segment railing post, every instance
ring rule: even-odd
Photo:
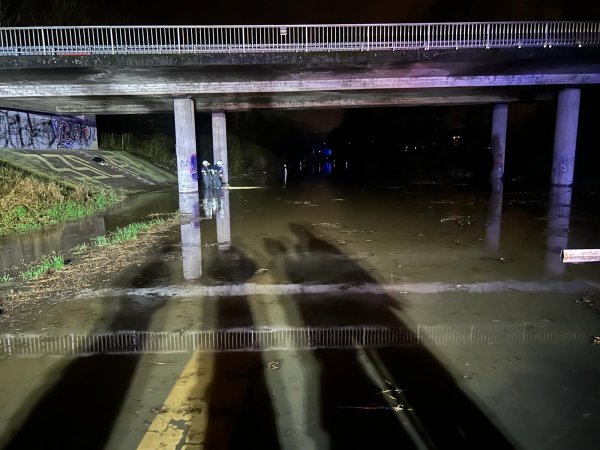
[[[43,28],[41,29],[42,41],[43,55],[46,55],[46,51],[45,36],[45,28]]]
[[[308,26],[306,26],[305,29],[305,51],[308,51]]]
[[[367,26],[367,51],[371,50],[370,49],[370,26]]]
[[[490,28],[491,24],[487,22],[486,27],[486,43],[485,48],[488,49],[490,48]]]
[[[110,32],[110,36],[111,48],[111,52],[114,56],[115,52],[114,44],[113,29],[114,31],[113,27],[111,27],[109,28]]]
[[[178,53],[181,54],[181,47],[180,32],[181,30],[179,26],[177,29],[177,33],[178,49]]]

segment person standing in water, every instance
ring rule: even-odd
[[[213,184],[215,188],[219,188],[222,186],[227,186],[227,182],[224,175],[223,161],[219,160],[215,163],[215,166],[213,170]]]
[[[201,170],[201,174],[202,178],[203,186],[205,190],[210,189],[214,187],[213,180],[213,175],[208,161],[204,160],[202,163]]]

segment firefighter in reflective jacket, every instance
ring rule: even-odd
[[[205,189],[209,189],[213,187],[213,180],[212,173],[209,162],[205,160],[202,163],[201,169],[201,173],[203,185]]]
[[[215,188],[219,188],[224,185],[228,185],[225,179],[224,174],[223,162],[219,159],[215,164],[215,166],[213,170],[213,185]]]

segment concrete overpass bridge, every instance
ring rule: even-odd
[[[223,26],[129,26],[0,28],[0,107],[68,114],[114,114],[174,111],[178,163],[180,192],[197,191],[195,156],[194,111],[212,111],[214,160],[227,160],[225,112],[258,108],[279,108],[292,109],[465,104],[490,104],[493,108],[491,138],[495,178],[503,177],[508,104],[524,100],[557,100],[552,184],[561,185],[572,184],[581,87],[600,83],[600,22],[489,22],[473,23]]]

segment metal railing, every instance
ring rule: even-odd
[[[0,56],[43,55],[106,55],[131,54],[234,53],[289,52],[425,50],[432,49],[511,48],[566,46],[600,46],[600,22],[587,21],[549,22],[524,22],[413,23],[403,24],[305,25],[193,26],[87,26],[57,27],[18,27],[0,28]]]
[[[83,334],[0,334],[0,358],[11,357],[54,355],[80,356],[98,354],[143,353],[178,353],[199,351],[243,351],[334,349],[376,348],[387,347],[416,347],[424,345],[537,344],[591,343],[596,345],[596,332],[541,328],[524,323],[520,325],[420,325],[397,328],[372,326],[314,327],[248,328],[177,332],[161,331],[124,331]]]

